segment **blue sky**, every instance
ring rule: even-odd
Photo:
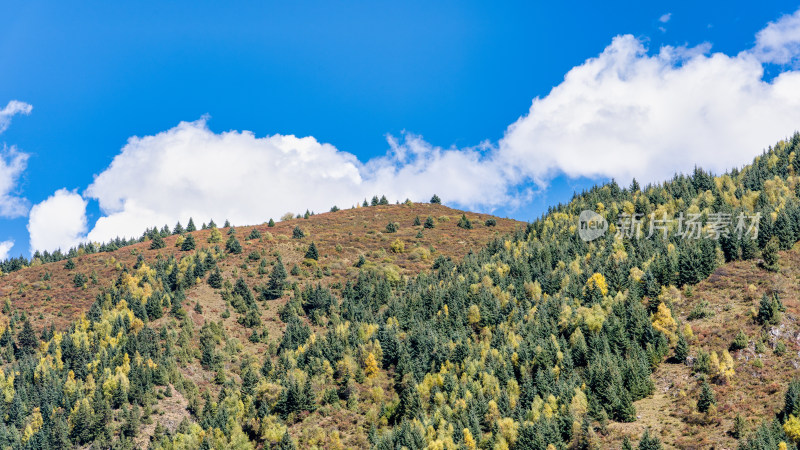
[[[541,155],[597,141],[617,149],[607,136],[580,136],[564,125],[567,116],[596,115],[608,108],[585,111],[573,105],[609,101],[586,92],[610,86],[627,95],[668,103],[658,116],[679,117],[721,103],[725,92],[694,105],[688,98],[695,74],[680,70],[693,61],[720,78],[726,73],[743,74],[730,85],[757,86],[764,101],[739,98],[735,106],[759,112],[790,87],[776,88],[774,78],[794,72],[797,46],[792,22],[759,41],[757,33],[798,9],[797,3],[713,2],[569,2],[243,2],[231,7],[215,2],[89,3],[33,2],[0,2],[0,109],[13,99],[33,106],[29,114],[14,114],[0,138],[7,167],[13,158],[10,147],[27,156],[23,170],[16,170],[6,196],[25,202],[26,212],[0,217],[0,242],[14,242],[7,255],[29,254],[32,244],[43,249],[118,234],[140,232],[141,224],[119,227],[138,212],[159,225],[190,214],[229,214],[242,221],[276,218],[283,212],[351,205],[370,193],[407,194],[426,201],[432,192],[441,193],[446,203],[528,220],[600,179],[635,176],[654,181],[689,164],[717,162],[722,168],[746,162],[764,147],[796,130],[788,125],[739,137],[750,147],[730,152],[720,149],[695,161],[664,160],[671,148],[653,150],[639,165],[618,170],[598,164],[575,166],[582,154],[567,154],[564,160]],[[180,186],[158,177],[149,180],[149,161],[187,161],[195,148],[179,152],[170,146],[183,139],[201,146],[231,130],[248,130],[254,135],[231,135],[198,154],[213,166],[216,154],[243,166],[281,164],[263,172],[226,170],[217,204],[249,192],[260,203],[283,200],[258,211],[216,208],[190,196],[207,188],[192,176],[213,176],[197,167],[180,174]],[[633,51],[620,64],[637,68],[641,82],[649,81],[647,64],[658,65],[655,85],[680,77],[685,80],[672,88],[685,102],[662,98],[627,83],[624,69],[614,78],[566,84],[565,74],[607,51],[606,56]],[[338,167],[350,186],[339,191],[310,176],[304,186],[287,191],[269,184],[248,184],[240,179],[273,178],[320,172],[320,167]],[[713,138],[728,119],[721,113],[705,131],[692,129],[700,143]],[[260,139],[277,135],[314,136],[313,144]],[[132,136],[154,138],[128,148],[128,158],[112,165]],[[713,54],[729,57],[733,69],[713,70]],[[607,128],[619,125],[623,135],[635,122],[617,114]],[[541,117],[563,117],[555,131],[543,132]],[[634,147],[610,153],[614,167],[627,160]],[[559,85],[563,95],[532,110],[533,98],[548,100]],[[665,60],[652,60],[665,47],[683,49]],[[137,198],[136,177],[155,191]],[[660,135],[637,135],[623,141],[639,145]],[[798,111],[794,102],[774,105],[786,115]],[[292,173],[293,157],[311,163]],[[508,126],[525,117],[532,119],[511,131]],[[775,45],[790,53],[788,59],[775,53]],[[746,74],[755,63],[765,74]],[[393,173],[381,182],[373,179],[384,173]],[[736,56],[748,50],[752,61]],[[176,199],[172,205],[158,195]],[[111,218],[97,227],[98,218]],[[188,129],[176,129],[185,120]]]

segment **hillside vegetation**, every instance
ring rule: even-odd
[[[109,447],[198,448],[519,448],[523,449],[600,448],[795,448],[800,439],[800,383],[790,381],[797,368],[797,254],[790,250],[800,238],[800,134],[778,144],[745,168],[715,177],[699,169],[656,186],[622,188],[613,182],[580,194],[524,228],[498,219],[494,228],[476,214],[461,214],[437,205],[375,206],[286,221],[275,225],[178,233],[170,237],[152,234],[151,240],[119,250],[24,268],[3,277],[7,325],[0,334],[1,445],[19,448]],[[63,291],[90,306],[70,323],[41,329],[48,319],[41,305],[66,305],[66,301],[40,300],[52,280],[78,288]],[[651,238],[627,236],[616,225],[621,213],[641,218],[645,236],[653,217],[696,217],[701,239],[683,238],[675,221]],[[582,210],[596,211],[611,225],[603,236],[588,243],[578,236],[578,217]],[[738,228],[736,217],[759,214],[757,238]],[[734,219],[721,230],[714,224],[721,213]],[[308,230],[310,224],[329,219],[332,226]],[[325,228],[343,230],[322,238]],[[506,233],[491,237],[503,225]]]

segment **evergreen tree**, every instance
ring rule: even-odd
[[[39,341],[33,328],[29,320],[26,318],[23,324],[23,327],[18,336],[18,347],[20,354],[31,354],[35,352],[39,345]]]
[[[181,221],[178,221],[175,226],[172,233],[174,235],[183,234],[185,231],[183,227],[180,222]]]
[[[197,230],[197,229],[194,222],[191,216],[187,225],[186,230],[188,232],[193,232]]]
[[[242,254],[242,247],[240,243],[236,238],[235,235],[231,235],[226,242],[225,248],[227,252],[234,254]]]
[[[305,237],[305,233],[299,226],[295,226],[293,230],[293,236],[291,236],[295,239],[301,239]]]
[[[650,434],[648,429],[646,429],[637,447],[638,450],[662,450],[662,445],[658,437]]]
[[[166,245],[163,239],[160,234],[156,234],[151,241],[150,248],[152,250],[165,248],[167,246]]]
[[[297,448],[290,436],[287,430],[283,435],[279,443],[276,447],[279,450],[297,450]]]
[[[268,223],[268,227],[270,227],[270,228],[275,226],[275,221],[271,218],[270,218]]]
[[[490,218],[486,220],[484,224],[487,227],[493,227],[497,225],[496,219],[492,218]]]
[[[388,200],[385,195],[382,195],[379,201],[379,205],[387,205],[389,204]]]
[[[774,238],[769,240],[765,246],[762,251],[763,267],[768,270],[776,273],[779,269],[778,261],[779,257],[778,255],[779,245],[777,240],[778,239]]]
[[[385,232],[388,233],[394,233],[398,231],[399,227],[399,225],[395,222],[390,222],[386,225]]]
[[[312,242],[309,246],[306,253],[305,254],[305,258],[309,259],[318,260],[319,258],[319,254],[316,246],[314,242]]]
[[[379,199],[377,196],[373,196],[373,197],[370,203],[371,206],[377,206],[379,203]]]
[[[457,225],[459,228],[466,229],[472,229],[472,225],[471,221],[466,218],[465,214],[462,214],[462,216]]]
[[[184,240],[181,245],[181,250],[184,251],[190,251],[194,250],[196,246],[194,237],[190,234],[187,234]]]
[[[230,221],[226,219],[224,223],[223,228],[227,228],[231,227]]]
[[[681,332],[678,336],[678,340],[675,347],[675,354],[674,358],[676,362],[681,363],[681,364],[685,362],[688,355],[689,349],[688,344],[684,335]]]
[[[418,226],[422,224],[421,223],[419,216],[416,216],[413,223],[414,226]]]
[[[284,265],[283,265],[282,260],[279,256],[270,274],[266,288],[262,291],[265,298],[269,300],[280,298],[283,294],[286,277],[288,276]]]
[[[219,268],[215,268],[211,273],[208,278],[208,284],[213,288],[218,289],[222,287],[223,278]]]
[[[428,216],[424,224],[424,228],[431,229],[435,227],[435,223],[432,217],[430,216]]]
[[[435,204],[441,204],[441,200],[438,195],[434,194],[431,199],[430,202],[430,203]]]
[[[712,389],[708,383],[704,380],[701,387],[701,391],[699,399],[697,403],[698,411],[705,413],[705,412],[709,411],[710,407],[716,403],[714,393]]]

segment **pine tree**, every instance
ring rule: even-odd
[[[424,228],[430,229],[435,228],[435,223],[432,217],[430,216],[428,216],[424,224]]]
[[[18,347],[21,354],[31,354],[35,352],[39,344],[39,341],[33,328],[29,320],[26,318],[23,324],[23,327],[18,337]]]
[[[778,254],[779,246],[777,238],[771,238],[767,243],[762,251],[763,267],[769,271],[776,272],[779,270],[778,259],[779,259]]]
[[[299,226],[295,226],[293,230],[293,238],[296,239],[301,239],[305,237],[305,233]]]
[[[430,203],[435,204],[441,204],[441,200],[438,195],[434,194],[431,199],[430,202]]]
[[[379,201],[379,205],[387,205],[389,204],[388,200],[385,195],[382,195]]]
[[[305,254],[305,258],[309,259],[318,260],[319,258],[319,254],[316,246],[314,242],[312,242],[309,246],[306,253]]]
[[[395,222],[390,222],[386,225],[385,232],[388,233],[394,233],[398,231],[399,227],[399,225]]]
[[[178,221],[175,226],[172,233],[174,235],[183,234],[185,231],[183,227],[180,222],[181,221]]]
[[[373,197],[370,203],[371,206],[377,206],[379,203],[379,199],[377,196],[373,196]]]
[[[466,229],[472,229],[472,224],[470,220],[466,218],[465,214],[462,214],[462,216],[457,225],[459,228]]]
[[[359,254],[359,258],[357,261],[354,265],[354,267],[360,268],[361,267],[366,263],[366,259],[364,255],[362,253],[360,256]]]
[[[274,227],[275,225],[275,221],[271,218],[270,218],[268,223],[268,227]]]
[[[677,342],[675,348],[675,354],[674,358],[676,362],[681,363],[681,364],[685,362],[688,355],[689,348],[685,337],[683,333],[679,333]]]
[[[184,251],[190,251],[194,250],[196,246],[195,241],[195,240],[192,234],[187,234],[184,240],[181,245],[181,250]]]
[[[622,443],[621,449],[624,450],[633,450],[633,447],[628,436],[625,436]]]
[[[638,450],[662,450],[662,445],[660,441],[657,436],[651,436],[648,429],[646,429],[637,447]]]
[[[280,257],[279,256],[270,274],[266,288],[262,291],[267,300],[280,298],[283,294],[285,282],[288,275]]]
[[[233,235],[231,235],[226,242],[225,248],[227,252],[234,254],[242,254],[242,247],[237,238]]]
[[[231,227],[231,225],[230,221],[226,219],[224,223],[223,228],[227,228]]]
[[[208,278],[208,283],[210,287],[217,289],[221,288],[223,279],[219,268],[215,268],[211,273]]]
[[[416,216],[413,223],[414,226],[418,226],[422,224],[421,223],[419,216]]]
[[[197,230],[197,229],[194,222],[191,216],[187,225],[186,230],[188,232],[193,232]]]
[[[708,383],[704,380],[701,387],[701,391],[699,399],[697,403],[698,411],[705,413],[705,412],[709,411],[710,407],[716,403],[714,393],[712,389]]]
[[[297,450],[297,448],[290,436],[287,430],[283,435],[278,445],[276,446],[278,450]]]
[[[152,250],[165,248],[167,246],[166,245],[163,239],[160,234],[155,234],[152,240],[151,239],[150,249]]]

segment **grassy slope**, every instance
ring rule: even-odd
[[[235,279],[234,272],[245,277],[251,285],[264,282],[260,276],[246,277],[247,271],[240,268],[252,251],[263,252],[269,261],[275,260],[271,253],[279,250],[288,271],[295,264],[301,265],[307,246],[314,240],[320,252],[320,267],[330,267],[332,275],[318,280],[313,279],[313,270],[306,268],[307,276],[290,276],[288,281],[318,281],[326,284],[347,279],[357,270],[353,266],[361,253],[378,265],[395,264],[402,275],[410,275],[429,268],[438,254],[458,259],[471,250],[481,248],[495,235],[508,233],[525,224],[514,220],[497,218],[497,227],[485,227],[484,220],[495,216],[466,212],[467,217],[473,221],[474,230],[463,230],[455,226],[464,212],[436,204],[411,204],[367,207],[314,215],[307,219],[295,219],[278,223],[272,228],[262,225],[236,227],[236,234],[244,249],[241,255],[229,255],[222,263],[225,277]],[[75,259],[75,269],[65,270],[65,261],[29,267],[0,277],[0,300],[10,299],[12,308],[27,312],[36,321],[37,329],[54,322],[58,328],[69,323],[88,309],[101,287],[113,282],[117,276],[117,264],[132,266],[141,252],[147,261],[174,253],[178,258],[183,252],[175,247],[176,235],[165,238],[166,249],[150,250],[148,242],[122,248],[114,252],[85,255]],[[414,217],[419,216],[423,223],[429,215],[436,219],[446,217],[446,222],[436,221],[435,229],[425,229],[421,240],[415,237],[422,226],[413,226]],[[85,288],[75,288],[72,279],[79,272],[89,276],[95,271],[99,284],[88,283]],[[193,232],[198,248],[208,246],[209,229]],[[253,228],[272,233],[272,239],[246,240]],[[427,259],[417,258],[413,251],[417,244],[422,247],[436,249]],[[390,251],[390,243],[398,238],[405,242],[405,254],[395,254]],[[298,225],[306,232],[306,237],[299,241],[291,238],[293,228]],[[397,233],[385,234],[385,226],[389,221],[398,222],[401,226]],[[223,247],[229,230],[222,227],[223,242],[217,245]],[[255,273],[258,261],[249,263],[251,272]],[[43,279],[46,271],[52,275],[48,282]],[[341,251],[336,250],[336,244],[342,245]]]

